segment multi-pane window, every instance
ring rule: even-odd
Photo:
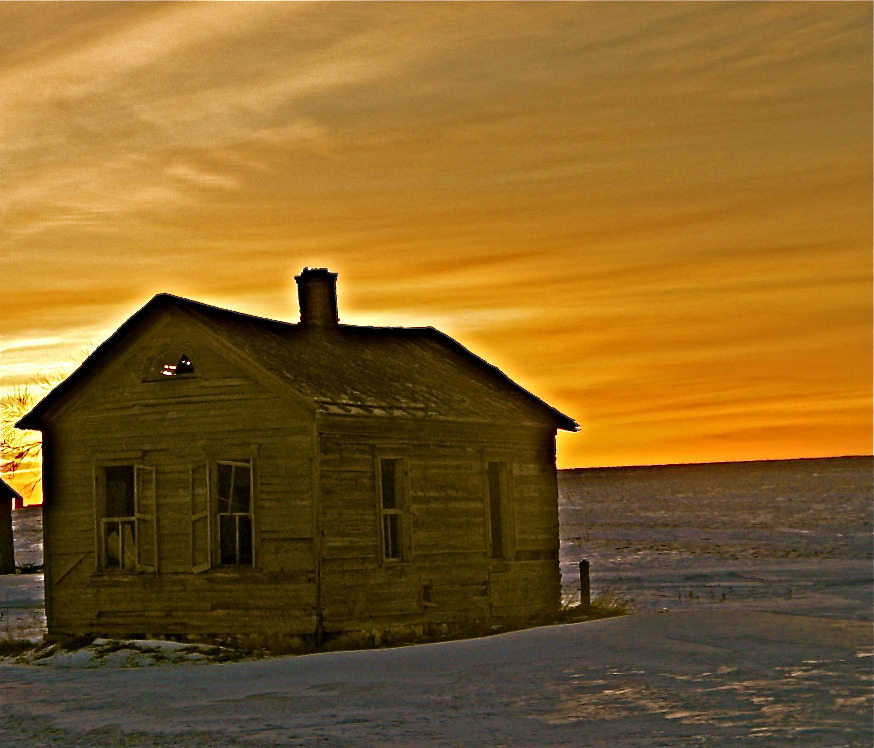
[[[155,495],[155,472],[153,468],[137,465],[118,465],[103,468],[100,477],[102,486],[99,517],[100,559],[102,568],[106,570],[139,571],[155,571],[157,554],[154,511]]]
[[[404,538],[402,496],[400,477],[400,459],[380,459],[379,464],[380,506],[381,520],[382,554],[385,561],[397,561],[403,559],[403,544]]]
[[[223,565],[251,565],[253,560],[252,525],[252,487],[251,464],[247,462],[228,462],[217,462],[216,469],[216,485],[219,550],[219,563]]]
[[[250,566],[254,565],[253,520],[253,466],[251,460],[222,460],[214,463],[199,465],[191,470],[191,538],[192,572],[199,573],[216,566]]]

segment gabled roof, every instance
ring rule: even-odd
[[[0,479],[0,499],[6,499],[21,500],[21,495],[1,478]]]
[[[227,310],[168,294],[158,294],[128,320],[67,378],[16,424],[21,428],[40,429],[44,414],[67,397],[131,330],[150,314],[173,306],[194,318],[257,366],[273,375],[313,403],[318,412],[423,417],[447,420],[512,423],[539,422],[570,431],[579,430],[576,423],[509,379],[504,374],[444,334],[430,327],[412,328],[338,325],[328,328],[286,323]]]

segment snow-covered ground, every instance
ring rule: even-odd
[[[528,630],[482,639],[385,650],[325,654],[203,665],[204,658],[169,648],[165,661],[188,656],[188,663],[155,667],[117,667],[123,663],[149,665],[155,659],[109,645],[102,668],[90,657],[57,658],[47,667],[0,664],[0,745],[53,746],[661,746],[738,745],[871,746],[872,742],[872,524],[872,460],[867,459],[699,467],[567,472],[562,474],[562,565],[569,600],[577,589],[576,565],[581,557],[591,561],[593,594],[609,588],[632,598],[639,612],[622,618]],[[0,578],[0,609],[26,611],[30,602],[40,603],[37,575]]]

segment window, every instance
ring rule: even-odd
[[[180,346],[184,345],[188,348],[188,343],[179,342],[179,346],[156,351],[152,350],[148,355],[142,377],[142,382],[151,382],[190,379],[196,375],[193,360]]]
[[[405,539],[403,509],[404,500],[401,479],[401,459],[379,459],[379,466],[380,508],[381,524],[382,556],[385,561],[401,561],[404,556],[404,543]]]
[[[192,572],[199,573],[215,566],[252,566],[254,562],[253,517],[253,466],[251,460],[225,460],[198,466],[191,470],[191,536]]]
[[[155,469],[145,466],[129,464],[104,467],[98,474],[99,542],[98,557],[101,568],[106,570],[155,572],[157,568],[157,552],[155,526]]]
[[[252,521],[251,516],[252,494],[251,465],[247,462],[218,462],[216,468],[217,480],[219,563],[223,565],[252,565]]]
[[[159,367],[159,372],[161,376],[168,377],[177,376],[194,373],[194,367],[192,362],[188,356],[184,353],[176,357],[175,355],[169,358],[162,357]]]
[[[502,462],[489,462],[487,466],[487,478],[489,521],[489,540],[490,554],[493,559],[503,559],[508,557],[509,553],[507,540],[509,539],[506,505],[507,501],[507,464]]]

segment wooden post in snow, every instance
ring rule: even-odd
[[[587,607],[591,606],[590,573],[590,565],[587,559],[583,559],[579,562],[580,578],[580,602],[582,606]]]

